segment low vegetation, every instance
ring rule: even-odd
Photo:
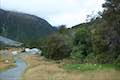
[[[118,70],[120,71],[120,66],[119,65],[111,64],[64,64],[63,67],[65,69],[68,71],[78,71],[82,72],[89,71],[93,71],[91,72],[96,71],[109,70],[111,69]]]
[[[29,67],[26,71],[23,77],[23,80],[99,80],[97,79],[102,80],[119,80],[120,78],[119,76],[120,72],[116,66],[117,65],[107,64],[79,64],[64,64],[60,63],[62,64],[55,63],[55,61],[51,60],[49,60],[43,57],[33,56],[25,56],[24,59],[27,63],[29,66]]]
[[[36,41],[34,42],[36,43],[28,42],[27,46],[30,47],[36,47],[41,49],[42,51],[42,57],[37,55],[37,57],[35,56],[24,56],[24,60],[26,61],[29,66],[28,71],[27,69],[24,76],[24,80],[99,80],[120,80],[120,75],[119,77],[120,71],[120,0],[106,0],[106,1],[103,5],[104,10],[103,13],[99,14],[99,16],[92,18],[90,22],[85,23],[78,25],[75,26],[69,29],[66,28],[65,25],[61,25],[58,29],[58,31],[40,40]],[[65,59],[70,61],[70,63],[64,62],[64,58]],[[42,58],[44,57],[48,59],[46,59]],[[53,61],[50,60],[55,60]]]
[[[0,62],[0,72],[2,72],[11,68],[16,67],[16,64],[15,63],[11,63],[7,64],[3,63]]]
[[[60,79],[61,80],[108,80],[120,80],[120,78],[118,74],[120,74],[120,32],[120,22],[120,11],[118,7],[120,2],[119,0],[106,0],[106,3],[102,5],[105,9],[102,14],[101,13],[98,17],[92,18],[90,22],[81,24],[73,27],[69,29],[65,28],[65,25],[60,26],[57,32],[41,40],[36,44],[34,46],[41,48],[43,52],[42,51],[42,56],[46,57],[48,59],[56,60],[57,64],[55,63],[50,64],[46,62],[42,63],[40,63],[44,61],[38,60],[39,65],[28,70],[25,74],[25,79],[28,80],[32,79],[36,80],[39,79],[54,80],[58,80],[59,77]],[[64,62],[64,59],[68,60],[68,62]],[[31,78],[29,75],[33,74],[34,72],[34,74]]]
[[[6,59],[3,59],[0,55],[0,72],[4,71],[11,68],[15,67],[16,65],[13,61],[13,59],[11,58],[7,59],[10,61],[6,63],[5,60]]]
[[[104,8],[106,9],[96,17],[93,17],[89,22],[78,25],[75,26],[69,29],[66,28],[65,25],[61,25],[58,29],[58,31],[49,36],[44,38],[39,41],[35,41],[38,42],[34,44],[34,48],[35,47],[40,47],[38,48],[42,49],[42,55],[46,57],[47,58],[57,60],[62,60],[65,58],[69,58],[74,60],[78,63],[85,64],[83,63],[100,64],[120,64],[120,27],[119,29],[120,23],[120,18],[119,4],[117,3],[120,3],[118,0],[111,1],[107,0],[106,1],[103,5],[103,9]],[[33,47],[33,45],[28,45],[32,47]],[[112,5],[116,5],[112,7],[111,7]],[[114,10],[115,9],[117,10]]]

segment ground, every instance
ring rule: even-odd
[[[25,60],[29,67],[28,68],[25,72],[24,77],[23,75],[23,80],[120,80],[120,75],[119,77],[120,71],[113,69],[106,70],[92,71],[87,71],[83,72],[79,71],[68,71],[61,67],[63,65],[54,62],[54,61],[49,60],[49,61],[42,57],[30,56],[24,56],[24,60]]]
[[[10,57],[11,58],[4,59],[0,58],[0,72],[8,69],[12,67],[16,67],[15,66],[14,60]],[[5,62],[5,60],[8,60],[10,62]]]
[[[14,67],[16,67],[16,65],[14,61],[13,55],[10,53],[13,51],[18,51],[18,52],[22,51],[22,48],[9,48],[9,50],[0,50],[0,72],[8,69]],[[5,51],[8,55],[3,54],[2,56],[3,51],[4,53]]]

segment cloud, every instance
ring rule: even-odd
[[[86,15],[93,11],[99,12],[97,11],[102,11],[102,9],[101,4],[105,1],[103,0],[1,0],[1,7],[5,9],[19,11],[19,12],[23,12],[36,15],[45,19],[49,21],[52,25],[56,26],[58,25],[65,24],[69,27],[73,25],[75,25],[81,23],[85,21]]]
[[[72,27],[74,25],[78,24],[82,22],[85,22],[86,16],[85,14],[87,14],[83,11],[78,11],[80,12],[75,13],[77,12],[69,13],[64,13],[55,15],[51,15],[48,19],[49,22],[56,25],[64,24],[68,26],[66,27]],[[70,24],[71,23],[73,24]]]

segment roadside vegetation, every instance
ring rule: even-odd
[[[25,73],[23,77],[24,79],[25,80],[120,80],[120,75],[119,77],[120,71],[120,0],[106,0],[106,1],[103,5],[104,11],[100,13],[96,18],[96,16],[92,18],[89,22],[80,24],[72,27],[73,28],[68,29],[65,25],[61,25],[57,30],[57,31],[50,35],[39,40],[34,42],[30,42],[29,41],[27,45],[24,46],[32,48],[35,47],[40,48],[42,51],[41,57],[40,55],[32,56],[24,56],[23,58],[29,66]]]
[[[9,57],[10,58],[4,59],[0,54],[0,72],[1,72],[14,67],[16,66],[14,62],[13,58]],[[7,60],[10,62],[5,62]]]
[[[64,25],[59,26],[59,27],[56,32],[35,42],[30,42],[27,46],[32,48],[33,47],[41,48],[42,52],[41,56],[37,55],[38,56],[28,56],[24,57],[24,61],[25,60],[29,66],[29,67],[26,71],[23,77],[23,80],[74,80],[120,80],[120,75],[119,77],[120,71],[120,12],[119,5],[120,1],[118,0],[106,0],[105,4],[102,6],[106,9],[96,17],[96,16],[92,18],[89,22],[80,24],[73,27],[69,29]]]
[[[39,65],[28,70],[25,74],[26,80],[35,79],[33,80],[41,79],[40,75],[42,75],[42,78],[48,80],[59,80],[59,77],[64,77],[60,80],[107,80],[119,80],[120,78],[118,74],[120,74],[120,10],[119,6],[120,2],[119,0],[106,0],[102,7],[106,9],[102,12],[99,12],[99,15],[91,18],[89,22],[77,25],[69,29],[66,28],[65,25],[61,25],[58,29],[58,31],[49,36],[44,38],[39,41],[33,46],[32,44],[28,46],[35,47],[37,47],[41,49],[42,49],[42,54],[45,58],[49,59],[48,62],[52,60],[56,62],[57,63],[51,64],[46,64],[46,62],[45,61],[45,65],[40,61]],[[46,70],[51,66],[53,67],[53,68],[47,71]],[[53,66],[51,65],[56,65],[57,65],[57,69]],[[34,74],[31,78],[29,75],[33,74],[34,72]],[[58,74],[58,77],[58,78],[54,77]],[[59,71],[61,68],[63,72]],[[40,67],[44,65],[44,68]],[[43,71],[41,74],[41,70]],[[53,75],[49,75],[49,73],[51,74]],[[58,72],[53,72],[56,71]]]
[[[119,66],[118,66],[111,64],[69,64],[71,63],[67,64],[64,64],[63,62],[66,62],[67,61],[63,61],[61,62],[63,63],[56,63],[56,61],[47,59],[43,57],[33,56],[29,56],[27,55],[23,57],[24,59],[27,63],[29,65],[27,70],[25,72],[23,76],[22,80],[118,80],[120,79],[119,74],[120,73]]]
[[[109,64],[64,64],[63,67],[65,70],[70,71],[78,71],[82,72],[91,71],[93,72],[94,71],[109,70],[111,69],[120,71],[120,66],[119,65]]]
[[[2,62],[0,62],[0,72],[2,72],[14,67],[15,67],[17,66],[13,63],[6,64]]]
[[[86,23],[84,23],[74,26],[73,27],[69,29],[64,26],[66,25],[61,25],[58,29],[58,31],[38,41],[35,42],[37,43],[29,44],[30,47],[37,47],[41,49],[42,49],[42,56],[47,57],[45,58],[56,60],[71,59],[77,62],[78,63],[85,64],[83,63],[100,64],[115,64],[119,65],[120,63],[120,24],[120,10],[119,6],[120,2],[119,0],[106,0],[106,1],[103,5],[104,10],[103,12],[99,12],[97,16],[92,17],[90,21]],[[88,16],[92,16],[94,15],[90,15]]]

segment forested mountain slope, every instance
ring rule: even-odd
[[[15,12],[11,11],[7,11],[0,9],[0,35],[7,37],[14,40],[22,42],[29,41],[33,41],[41,38],[46,36],[51,33],[55,31],[56,29],[50,25],[47,21],[36,16],[23,13]]]

